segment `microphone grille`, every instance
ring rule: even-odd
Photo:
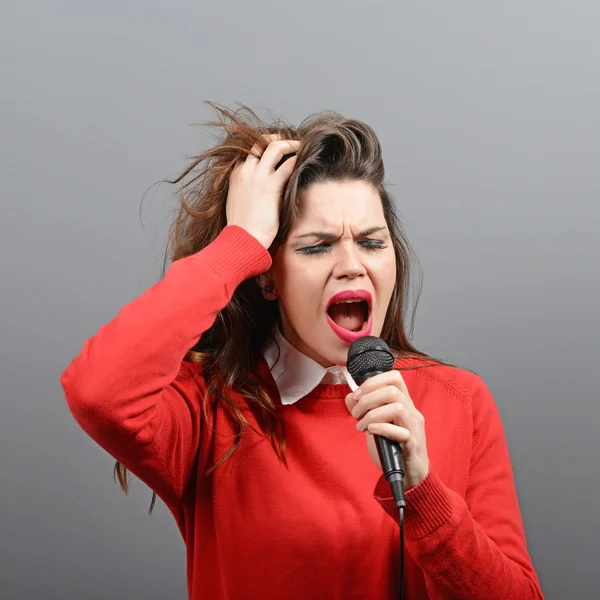
[[[394,366],[394,357],[388,345],[380,338],[373,336],[365,336],[352,343],[348,352],[347,368],[354,380],[358,382],[362,374],[375,370],[383,372],[393,370]]]

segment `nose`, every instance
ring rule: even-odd
[[[366,270],[361,260],[358,250],[353,242],[349,244],[342,244],[339,250],[339,257],[335,265],[333,273],[335,278],[347,278],[352,279],[366,275]]]

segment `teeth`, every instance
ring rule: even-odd
[[[356,300],[347,300],[337,301],[336,304],[345,303],[355,303],[360,302],[363,300],[358,300],[354,299]]]

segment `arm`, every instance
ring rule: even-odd
[[[84,431],[167,502],[175,502],[181,499],[194,464],[201,433],[200,398],[203,392],[203,382],[194,364],[183,360],[186,353],[212,325],[219,311],[227,305],[240,282],[267,270],[272,261],[265,247],[241,227],[229,226],[209,245],[198,253],[172,263],[163,279],[121,309],[114,319],[101,327],[97,334],[86,341],[80,353],[62,374],[61,379],[69,409]]]
[[[430,599],[446,600],[543,600],[542,592],[527,550],[524,530],[513,478],[512,468],[501,419],[491,394],[482,380],[472,400],[473,422],[473,443],[468,486],[465,499],[443,484],[432,465],[424,480],[406,493],[405,531],[407,548],[424,573]],[[377,485],[374,496],[398,523],[399,518],[386,480],[382,476]]]

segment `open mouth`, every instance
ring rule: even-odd
[[[366,335],[370,335],[372,327],[372,301],[371,294],[364,290],[350,290],[339,293],[333,296],[328,303],[327,310],[327,320],[335,334],[344,341],[351,343],[360,337]]]
[[[332,304],[328,309],[327,313],[334,323],[342,328],[352,332],[357,332],[366,327],[369,317],[369,306],[367,300],[343,300]]]

